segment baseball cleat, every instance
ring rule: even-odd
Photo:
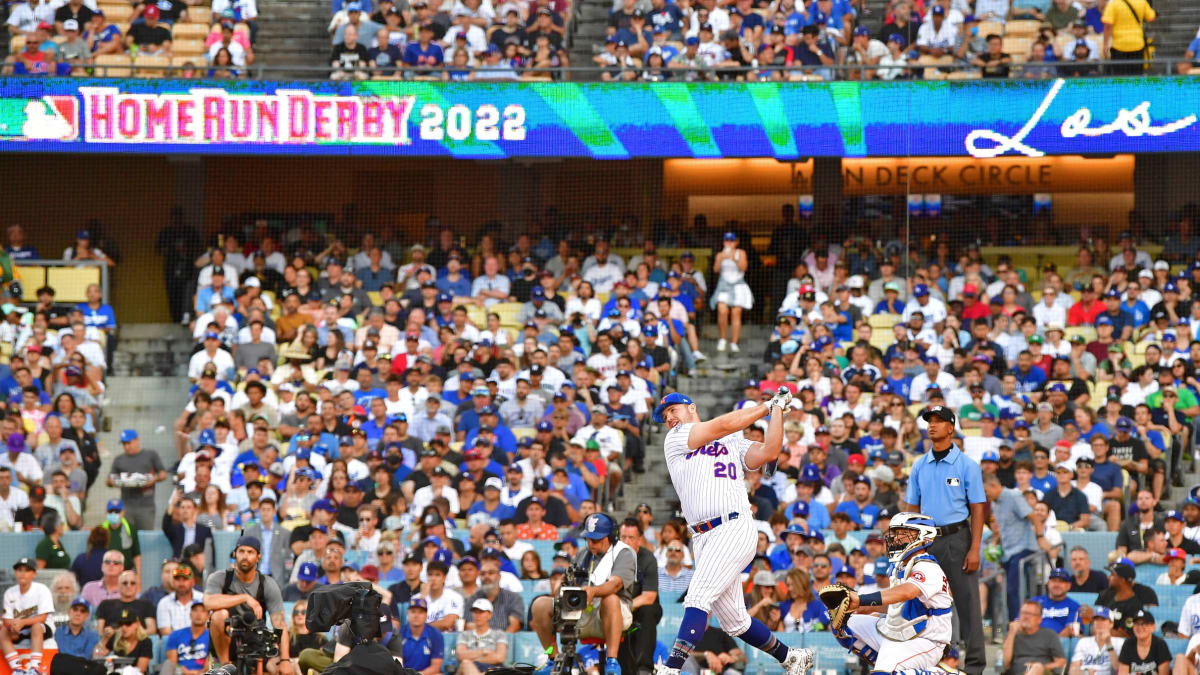
[[[814,668],[814,656],[812,650],[803,648],[791,648],[788,652],[787,656],[782,664],[786,675],[805,675]]]

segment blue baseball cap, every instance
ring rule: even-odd
[[[1017,413],[1012,408],[1004,407],[999,412],[999,420],[1014,419],[1017,417]]]
[[[868,458],[873,461],[874,460],[881,460],[886,461],[887,453],[881,448],[877,447],[868,452]]]
[[[1112,621],[1112,616],[1110,611],[1107,607],[1099,606],[1093,607],[1093,619],[1103,619]]]
[[[108,501],[106,508],[106,512],[115,512],[123,510],[123,500],[119,499],[113,499]]]
[[[1066,393],[1067,390],[1064,384],[1060,382],[1055,382],[1049,386],[1047,390],[1050,392],[1061,393]]]
[[[813,342],[813,349],[817,351],[821,351],[826,347],[830,346],[834,343],[830,338],[826,336],[822,336]]]
[[[693,36],[686,38],[685,42],[685,46],[691,46],[698,45],[699,41],[698,37]]]
[[[807,534],[807,536],[810,540],[812,539],[816,539],[823,543],[825,540],[823,534],[818,530],[814,529],[810,529]],[[862,479],[866,477],[860,476],[859,478]]]
[[[552,423],[548,421],[541,421],[536,425],[536,430],[540,432],[545,431],[552,431],[553,427]]]
[[[130,428],[122,430],[120,437],[120,443],[127,443],[140,437],[139,436],[136,430]],[[203,431],[201,434],[201,443],[203,443]]]
[[[793,534],[798,535],[803,537],[807,537],[807,531],[802,527],[798,524],[793,523],[786,528],[783,532],[783,535]]]
[[[1174,519],[1184,523],[1184,519],[1180,511],[1176,510],[1170,510],[1165,513],[1164,520],[1169,519]]]
[[[812,19],[812,24],[821,24],[828,23],[828,18],[823,12],[818,11],[813,14]]]
[[[198,442],[200,446],[209,445],[215,445],[216,443],[215,432],[211,429],[203,429],[198,436]],[[129,442],[127,441],[138,437],[136,431],[130,429],[122,433],[122,442]],[[132,433],[132,437],[127,440],[125,437],[126,433]]]
[[[1049,579],[1057,579],[1067,581],[1071,581],[1070,573],[1065,568],[1057,567],[1050,572]]]
[[[1029,429],[1030,427],[1029,423],[1023,419],[1019,419],[1014,422],[1014,429]]]
[[[654,410],[654,418],[657,423],[663,423],[662,415],[666,408],[676,404],[693,405],[693,400],[681,393],[674,392],[663,397]]]
[[[945,8],[940,5],[934,5],[931,11],[933,16],[945,16]]]
[[[810,509],[808,503],[799,500],[793,503],[793,517],[798,517],[806,519],[810,516]],[[796,526],[797,530],[802,530],[797,524]]]
[[[799,479],[800,482],[804,482],[813,483],[811,482],[823,483],[819,468],[814,464],[809,463],[805,465],[801,471]]]
[[[1178,292],[1178,288],[1177,284],[1173,281],[1169,281],[1164,284],[1163,291],[1166,292]]]
[[[319,578],[318,569],[317,565],[313,562],[306,562],[301,564],[298,572],[297,573],[297,578],[302,581],[314,581]]]
[[[987,461],[998,462],[998,453],[993,450],[986,450],[981,455],[981,461]]]
[[[1117,421],[1115,426],[1118,431],[1132,431],[1134,425],[1131,419],[1122,415]]]
[[[886,556],[881,556],[874,561],[874,575],[885,575],[890,564],[890,562]]]
[[[327,498],[322,498],[313,503],[312,507],[312,511],[320,510],[332,513],[338,513],[338,507],[333,502],[333,501]]]
[[[1095,320],[1095,326],[1108,325],[1113,325],[1111,318],[1106,315],[1102,314]]]
[[[739,238],[736,233],[732,231],[728,231],[724,233],[723,238],[724,241],[735,241]]]
[[[913,295],[916,297],[923,297],[929,295],[929,291],[928,287],[924,284],[915,284],[913,291]],[[939,5],[935,5],[935,8],[941,7]]]
[[[444,548],[440,548],[433,556],[432,561],[440,562],[448,566],[452,564],[452,552],[448,549]]]
[[[442,547],[442,541],[440,537],[434,535],[430,535],[421,540],[421,545],[424,546],[432,543],[436,545],[440,548]]]
[[[410,599],[408,609],[419,609],[424,611],[428,611],[428,604],[425,598],[419,596]]]
[[[446,293],[442,293],[438,295],[437,300],[439,303],[444,302],[452,302],[453,298],[450,294]]]
[[[870,30],[866,26],[860,25],[854,29],[854,36],[870,36]]]
[[[70,604],[70,609],[79,606],[84,607],[87,611],[91,612],[91,607],[89,603],[81,596],[77,596]]]

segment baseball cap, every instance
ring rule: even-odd
[[[1070,574],[1065,568],[1057,567],[1052,570],[1049,576],[1050,579],[1057,579],[1067,581],[1071,580]]]
[[[138,434],[136,430],[130,428],[122,431],[120,437],[120,443],[127,443],[138,438]]]
[[[473,610],[492,612],[494,611],[492,603],[485,598],[478,598],[472,603],[471,608]]]
[[[1104,619],[1112,622],[1112,616],[1110,611],[1107,607],[1097,606],[1093,610],[1093,619]]]
[[[654,418],[657,423],[663,423],[662,414],[666,408],[677,404],[692,405],[693,401],[686,395],[678,392],[674,392],[663,397],[654,410]]]
[[[71,601],[70,607],[73,608],[79,606],[83,607],[90,612],[91,608],[90,604],[83,598],[80,595]]]
[[[409,609],[419,609],[424,611],[428,611],[428,604],[425,598],[417,596],[411,599],[409,603]]]
[[[13,564],[12,569],[16,570],[22,567],[27,567],[32,570],[37,571],[37,565],[33,558],[26,557],[22,557]]]
[[[1174,559],[1186,560],[1186,555],[1184,551],[1180,548],[1169,548],[1164,557],[1169,560]]]
[[[1133,428],[1133,422],[1128,417],[1122,416],[1117,421],[1115,426],[1118,431],[1131,431]]]
[[[944,421],[952,423],[955,423],[955,414],[948,406],[935,405],[928,408],[921,413],[921,418],[927,422],[931,421],[931,418],[935,417]]]
[[[313,562],[302,563],[297,574],[297,578],[303,581],[314,581],[319,577],[317,565]]]
[[[1132,618],[1133,623],[1155,623],[1155,617],[1148,611],[1143,609],[1138,611]]]
[[[1108,569],[1111,572],[1119,577],[1128,581],[1133,581],[1136,577],[1134,566],[1126,562],[1119,561],[1112,564]]]
[[[107,504],[106,511],[110,513],[124,510],[123,509],[123,501],[120,499],[111,499]]]
[[[144,16],[147,18],[152,18],[156,19],[160,17],[160,13],[159,8],[155,5],[147,4],[144,11]]]
[[[993,450],[987,450],[982,453],[980,461],[987,461],[998,462],[998,453]]]

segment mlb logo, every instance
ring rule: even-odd
[[[27,139],[38,140],[72,141],[79,137],[78,101],[75,96],[44,96],[40,99],[30,99],[25,106],[22,128],[22,136]]]

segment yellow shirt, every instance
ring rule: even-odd
[[[1133,52],[1143,49],[1145,45],[1142,22],[1155,20],[1156,13],[1146,0],[1128,0],[1129,5],[1123,0],[1109,0],[1102,15],[1102,22],[1112,27],[1112,48],[1124,52]]]

